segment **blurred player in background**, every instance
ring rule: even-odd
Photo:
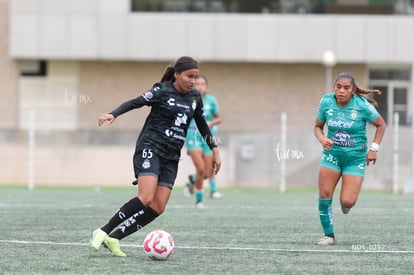
[[[380,94],[380,90],[363,90],[356,85],[355,77],[347,72],[339,74],[336,78],[334,86],[334,93],[328,93],[323,96],[319,104],[319,110],[316,118],[314,130],[315,135],[323,147],[318,180],[319,192],[319,201],[318,205],[320,220],[325,236],[317,242],[321,245],[335,245],[335,239],[333,221],[332,200],[335,188],[342,176],[342,184],[340,194],[340,201],[343,214],[347,214],[356,202],[360,192],[365,172],[365,167],[371,162],[375,164],[380,146],[386,127],[384,120],[374,107],[378,104],[373,100],[364,96],[371,93]],[[366,127],[367,121],[376,127],[373,142],[368,148],[367,144]],[[325,137],[323,128],[326,124],[328,132]]]
[[[184,56],[179,58],[174,65],[167,67],[160,82],[154,84],[152,88],[137,98],[127,101],[110,113],[101,115],[98,121],[99,127],[106,121],[113,123],[118,116],[131,110],[145,106],[150,106],[151,110],[142,129],[137,141],[133,160],[135,176],[138,184],[138,195],[122,205],[104,226],[95,230],[90,241],[91,247],[98,251],[103,242],[114,256],[126,257],[125,253],[121,251],[119,241],[148,224],[163,213],[170,196],[176,178],[181,149],[184,144],[187,131],[191,120],[194,119],[199,130],[213,153],[212,160],[212,166],[217,174],[221,164],[219,152],[203,115],[203,107],[201,95],[194,87],[199,72],[198,63],[193,58]]]
[[[193,194],[195,188],[196,208],[203,208],[203,199],[204,195],[203,184],[204,179],[208,178],[210,186],[210,197],[215,199],[222,198],[222,194],[216,191],[216,183],[212,166],[212,152],[208,145],[208,144],[198,130],[194,120],[191,123],[187,133],[186,142],[186,147],[196,169],[196,175],[189,175],[189,181],[186,185],[184,191],[187,196]],[[208,82],[207,77],[200,75],[196,81],[195,88],[200,91],[201,97],[202,95],[204,116],[210,129],[212,135],[216,138],[217,130],[217,126],[221,121],[221,117],[219,113],[219,109],[216,98],[208,92],[207,94]]]

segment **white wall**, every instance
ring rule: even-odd
[[[20,129],[28,129],[32,123],[30,115],[31,111],[34,111],[34,122],[37,129],[44,130],[71,130],[78,129],[78,106],[89,99],[81,97],[78,93],[78,76],[79,64],[75,62],[52,61],[48,63],[48,75],[44,77],[20,77],[19,82],[18,100],[19,104],[18,125]]]
[[[170,13],[131,13],[129,0],[11,0],[11,37],[10,54],[16,58],[39,58],[125,60],[174,60],[181,55],[191,55],[204,61],[291,62],[320,63],[324,52],[332,49],[340,63],[411,63],[414,46],[414,18],[409,16],[329,15],[218,14]]]

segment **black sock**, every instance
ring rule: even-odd
[[[140,211],[145,208],[145,207],[138,198],[139,197],[134,197],[134,198],[125,203],[119,210],[117,210],[113,217],[109,220],[107,224],[102,227],[101,229],[108,234],[121,223],[134,214]]]
[[[159,216],[152,208],[148,207],[136,213],[129,218],[116,230],[112,233],[111,232],[110,237],[115,238],[120,240],[135,232],[139,230],[148,224],[152,221]]]

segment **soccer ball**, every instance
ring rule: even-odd
[[[155,260],[165,260],[169,258],[174,251],[175,245],[172,236],[168,233],[162,230],[154,230],[147,235],[144,240],[143,247],[144,252],[150,259]]]

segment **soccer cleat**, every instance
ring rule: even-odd
[[[351,208],[348,208],[344,207],[341,203],[341,208],[343,213],[346,214],[348,214],[350,212]]]
[[[104,241],[107,236],[108,236],[106,232],[105,232],[99,228],[95,230],[94,229],[92,237],[90,241],[90,243],[91,247],[95,249],[96,251],[99,250],[100,247]]]
[[[333,245],[335,244],[335,240],[334,237],[328,236],[324,236],[324,237],[318,240],[317,244],[320,245]]]
[[[191,197],[192,195],[191,191],[190,190],[190,183],[186,183],[185,187],[184,185],[184,190],[183,190],[185,198],[186,197]]]
[[[126,254],[120,250],[120,243],[118,239],[110,237],[106,237],[104,241],[104,243],[105,247],[109,249],[111,251],[112,255],[120,257],[126,257]]]
[[[223,198],[223,195],[219,192],[214,192],[210,193],[210,198],[215,199],[219,199]]]
[[[193,179],[192,175],[190,175],[188,176],[189,182],[188,184],[189,192],[191,195],[194,194],[194,190],[195,184],[194,177]]]
[[[204,207],[204,206],[202,202],[198,202],[197,204],[196,202],[195,208],[199,209],[203,209]]]

